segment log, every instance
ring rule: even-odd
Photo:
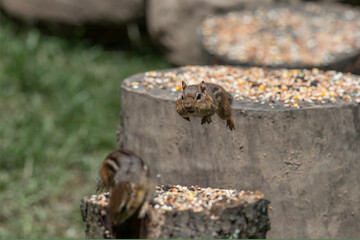
[[[132,21],[139,19],[144,18],[145,14],[145,2],[141,0],[125,1],[127,0],[104,0],[100,1],[94,0],[18,0],[2,0],[0,3],[1,7],[10,15],[20,19],[27,20],[61,23],[72,25],[82,25],[87,23],[91,23],[101,25],[105,23],[111,23],[119,25],[124,25]]]
[[[240,11],[233,11],[226,14],[209,16],[203,22],[199,30],[202,45],[212,64],[225,64],[247,66],[261,66],[275,68],[316,68],[346,72],[358,73],[360,69],[356,62],[360,55],[359,31],[360,27],[360,11],[345,5],[321,2],[317,4],[311,3],[302,3],[294,4],[288,3],[276,4],[266,7],[259,6],[245,9]]]
[[[190,67],[150,72],[134,75],[124,80],[121,90],[121,129],[119,137],[119,147],[131,149],[145,160],[151,168],[156,184],[175,184],[188,185],[195,184],[204,186],[243,189],[259,189],[271,200],[273,209],[270,215],[273,228],[268,234],[268,238],[356,238],[359,234],[357,221],[360,217],[360,131],[359,76],[318,70],[300,70],[299,74],[292,70],[264,70],[259,68],[211,67]],[[201,125],[201,118],[193,118],[187,122],[176,113],[175,104],[181,93],[181,79],[187,79],[188,84],[224,79],[222,86],[233,94],[234,100],[232,107],[235,131],[227,130],[225,122],[214,115],[211,124]],[[304,89],[311,90],[313,101],[295,100],[301,96],[296,84],[310,85]],[[330,97],[329,88],[323,85],[331,82],[334,77],[339,85],[333,86],[342,96]],[[280,86],[271,87],[262,71],[271,73]],[[289,99],[269,99],[266,94],[278,90],[282,97],[293,96]],[[247,84],[251,84],[248,97],[237,92],[247,90]],[[353,87],[353,92],[344,89],[347,84]],[[145,82],[145,78],[155,81]],[[289,81],[286,85],[280,81]],[[300,95],[295,98],[295,91]]]
[[[266,234],[270,227],[270,223],[268,215],[268,207],[269,203],[260,192],[228,190],[223,189],[219,191],[228,191],[242,196],[232,201],[225,197],[217,202],[212,200],[213,194],[208,194],[202,201],[212,201],[215,203],[208,209],[199,210],[199,206],[195,206],[192,194],[200,193],[195,189],[201,189],[202,192],[214,192],[218,189],[193,187],[189,188],[182,186],[163,186],[157,188],[157,201],[153,202],[146,216],[142,219],[138,219],[136,214],[119,226],[113,226],[109,220],[108,211],[109,193],[84,197],[81,202],[81,209],[83,220],[86,225],[85,234],[86,238],[149,238],[153,239],[194,238],[266,238]],[[184,189],[186,189],[186,196],[190,197],[177,204],[180,198],[176,199],[172,204],[178,207],[169,209],[169,202],[163,205],[159,205],[159,202],[167,200],[168,192],[173,193],[174,189],[182,189],[178,194],[184,194]],[[178,206],[187,206],[184,210]]]

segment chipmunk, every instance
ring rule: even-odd
[[[126,150],[118,150],[109,154],[103,162],[100,173],[101,179],[97,190],[103,190],[110,189],[110,200],[109,204],[110,216],[113,225],[119,225],[129,218],[138,210],[140,210],[137,218],[143,218],[148,210],[150,200],[153,198],[155,191],[155,185],[151,179],[149,169],[142,159],[130,151]]]
[[[219,85],[211,83],[206,83],[203,81],[197,85],[189,85],[188,87],[186,82],[182,81],[183,94],[181,96],[176,102],[176,109],[179,115],[183,117],[186,120],[190,121],[190,116],[195,117],[202,117],[201,124],[210,123],[212,122],[211,117],[216,112],[220,118],[227,121],[226,122],[230,130],[235,129],[233,120],[231,116],[232,114],[231,105],[232,101],[232,97],[224,88]]]

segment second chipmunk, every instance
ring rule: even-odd
[[[148,209],[149,203],[153,197],[155,192],[155,185],[151,179],[149,169],[142,159],[130,151],[126,150],[118,150],[109,154],[103,162],[100,173],[101,179],[99,186],[99,190],[110,189],[110,200],[109,202],[110,218],[113,224],[117,225],[122,223],[138,211],[139,212],[138,217],[143,219]]]
[[[231,109],[232,97],[224,88],[219,85],[211,83],[206,83],[203,81],[197,85],[190,85],[188,86],[186,82],[182,81],[183,94],[181,96],[176,102],[176,109],[179,115],[183,117],[186,120],[190,121],[190,117],[202,117],[201,125],[203,124],[212,122],[211,118],[213,114],[217,113],[220,118],[227,121],[226,122],[230,130],[235,130],[234,123],[232,116],[232,111]]]

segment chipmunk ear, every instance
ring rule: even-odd
[[[206,84],[203,80],[200,84],[200,88],[203,94],[205,92],[206,88]]]
[[[182,87],[184,91],[187,86],[187,83],[184,81],[182,81]]]

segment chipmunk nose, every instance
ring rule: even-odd
[[[185,109],[190,110],[192,109],[192,107],[191,103],[185,103]]]

